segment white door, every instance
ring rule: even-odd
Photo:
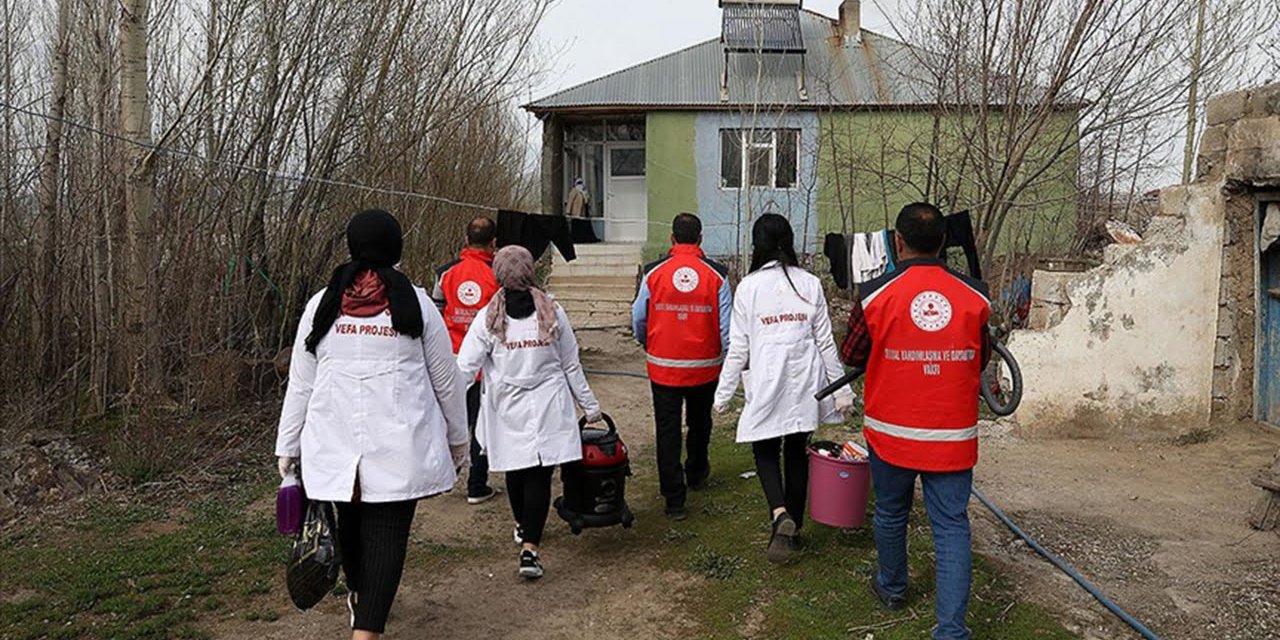
[[[606,241],[625,243],[644,243],[648,235],[647,186],[645,174],[645,147],[641,144],[611,144],[606,146],[606,193],[604,209],[606,221]]]

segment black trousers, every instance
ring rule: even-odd
[[[479,497],[485,495],[489,492],[488,482],[489,462],[475,436],[481,397],[481,382],[476,382],[467,389],[467,400],[468,423],[470,430],[470,468],[468,478],[468,497]]]
[[[806,504],[809,474],[807,449],[811,433],[797,433],[752,443],[757,473],[771,510],[783,506],[798,526],[802,524]]]
[[[685,504],[687,493],[686,480],[697,485],[709,475],[708,447],[712,428],[712,410],[717,382],[695,387],[671,387],[651,383],[656,427],[656,451],[660,490],[669,507],[679,507]],[[688,428],[685,444],[687,448],[687,459],[682,468],[682,426],[687,420]]]
[[[513,515],[522,532],[522,538],[525,543],[540,545],[551,505],[553,466],[539,466],[506,472],[506,484]]]
[[[348,589],[357,594],[354,630],[384,633],[387,618],[402,578],[409,536],[417,505],[417,500],[386,503],[337,503],[339,543],[341,547],[343,568]]]

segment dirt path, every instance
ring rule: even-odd
[[[685,587],[694,579],[686,573],[655,568],[658,549],[625,544],[628,533],[619,528],[592,531],[575,538],[553,512],[543,548],[547,577],[530,584],[516,576],[517,552],[511,537],[512,522],[505,498],[473,508],[457,492],[421,503],[406,573],[389,624],[390,637],[476,638],[481,639],[678,638]],[[280,609],[289,611],[271,625],[228,618],[214,627],[217,638],[340,638],[349,632],[348,614],[343,604],[332,597],[314,611],[303,613],[281,604]],[[591,376],[591,386],[605,408],[615,418],[634,459],[646,459],[652,442],[651,405],[648,383],[639,379]],[[582,334],[585,366],[642,372],[641,353],[611,334]],[[628,496],[638,518],[662,518],[654,498],[629,489]],[[636,464],[636,473],[644,473],[652,465]],[[500,486],[501,476],[491,479]]]
[[[1259,493],[1249,482],[1258,469],[1269,463],[1280,444],[1280,434],[1249,423],[1217,429],[1209,442],[1187,445],[1086,440],[1023,440],[1010,436],[985,438],[976,483],[1034,537],[1069,561],[1128,611],[1166,639],[1256,640],[1280,637],[1280,536],[1252,531],[1246,523],[1247,510]],[[1042,561],[979,507],[979,525],[974,539],[981,551],[1013,570],[1034,601],[1056,606],[1067,614],[1082,635],[1101,638],[1129,637],[1129,632],[1064,576]]]

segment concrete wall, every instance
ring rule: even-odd
[[[1223,225],[1222,198],[1218,185],[1195,185],[1164,190],[1160,209],[1142,246],[1109,246],[1103,266],[1080,274],[1036,274],[1033,283],[1034,320],[1043,330],[1018,332],[1009,343],[1024,372],[1025,396],[1017,418],[1026,431],[1070,436],[1141,435],[1185,424],[1202,424],[1210,418],[1210,389],[1213,374]]]
[[[1198,159],[1199,176],[1195,184],[1163,189],[1159,211],[1140,246],[1109,246],[1103,266],[1082,274],[1036,272],[1033,281],[1032,330],[1014,334],[1010,346],[1024,369],[1025,401],[1017,416],[1025,432],[1080,436],[1107,435],[1156,436],[1201,427],[1213,419],[1236,419],[1252,417],[1258,259],[1258,201],[1280,190],[1280,83],[1221,96],[1210,101]]]

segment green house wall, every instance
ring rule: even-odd
[[[654,112],[648,114],[646,120],[646,173],[648,197],[649,226],[645,252],[646,261],[656,259],[669,249],[671,222],[680,212],[698,212],[696,167],[694,147],[696,112]]]

